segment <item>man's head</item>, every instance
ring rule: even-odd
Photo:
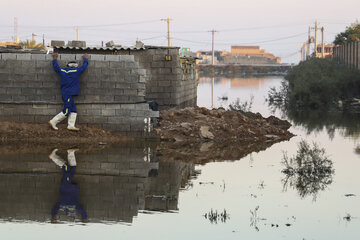
[[[70,61],[72,62],[68,62],[67,67],[73,68],[77,68],[78,67],[78,63],[74,61]]]

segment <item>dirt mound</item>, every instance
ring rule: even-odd
[[[211,110],[204,108],[187,108],[178,110],[168,110],[160,112],[159,126],[155,129],[155,133],[161,140],[181,142],[199,142],[204,141],[227,142],[276,142],[280,140],[288,140],[294,135],[287,131],[291,125],[288,121],[281,120],[273,116],[266,118],[262,117],[259,113],[255,114],[251,113],[242,113],[238,111],[227,111],[221,108]]]

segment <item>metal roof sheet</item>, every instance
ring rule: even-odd
[[[57,46],[53,46],[54,49],[72,50],[101,50],[105,51],[107,50],[111,51],[118,50],[142,50],[146,49],[144,47],[138,48],[134,46],[129,47],[125,46],[117,47],[68,47],[70,46],[65,47]]]

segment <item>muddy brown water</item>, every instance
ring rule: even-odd
[[[3,239],[63,239],[65,235],[74,238],[99,239],[121,238],[126,239],[311,239],[359,239],[360,231],[359,183],[360,156],[356,150],[359,143],[360,117],[356,115],[331,117],[326,121],[310,122],[303,119],[289,119],[295,125],[289,130],[297,135],[288,141],[277,143],[266,148],[260,146],[257,151],[250,154],[244,150],[250,146],[238,148],[234,146],[214,146],[210,143],[181,150],[181,154],[174,157],[167,151],[155,151],[156,143],[125,143],[115,148],[104,147],[98,151],[83,151],[75,152],[77,166],[74,180],[77,184],[79,202],[87,215],[88,223],[82,223],[80,215],[68,216],[61,211],[57,216],[57,224],[51,224],[51,210],[58,201],[62,175],[61,169],[49,157],[51,150],[47,153],[29,154],[9,151],[4,155],[0,155],[0,231]],[[214,102],[216,107],[225,107],[239,97],[241,101],[250,100],[250,95],[254,96],[252,111],[259,112],[267,118],[271,113],[265,101],[269,87],[279,86],[283,77],[265,77],[261,78],[215,79]],[[295,156],[300,140],[315,142],[325,150],[327,157],[332,160],[333,173],[323,178],[301,178],[296,175],[288,177],[281,172],[285,167],[282,163],[284,150],[290,156]],[[198,106],[211,107],[211,79],[201,77],[198,92]],[[59,149],[57,155],[65,161],[69,158],[66,149]],[[210,149],[222,149],[209,156],[205,155]],[[275,112],[276,116],[281,117],[281,112]]]

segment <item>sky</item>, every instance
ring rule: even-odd
[[[215,37],[215,50],[230,50],[231,45],[255,45],[282,58],[283,63],[297,63],[300,59],[299,49],[307,39],[309,25],[313,27],[316,19],[319,23],[319,27],[325,27],[325,43],[331,43],[334,39],[335,35],[360,18],[360,0],[345,0],[341,1],[327,0],[302,0],[253,0],[249,1],[239,0],[145,0],[128,1],[118,0],[57,1],[51,0],[17,0],[16,4],[9,0],[0,0],[1,11],[0,18],[0,41],[12,40],[14,33],[14,17],[18,18],[18,35],[21,40],[30,39],[33,32],[37,35],[35,40],[42,42],[43,35],[47,44],[52,40],[76,40],[76,27],[79,27],[79,39],[86,41],[88,46],[100,46],[102,41],[106,42],[112,40],[117,44],[132,46],[137,39],[148,45],[167,46],[167,23],[160,19],[172,18],[170,25],[172,46],[189,47],[192,51],[212,49],[211,29],[216,30]],[[318,42],[321,43],[321,32],[318,31]]]

